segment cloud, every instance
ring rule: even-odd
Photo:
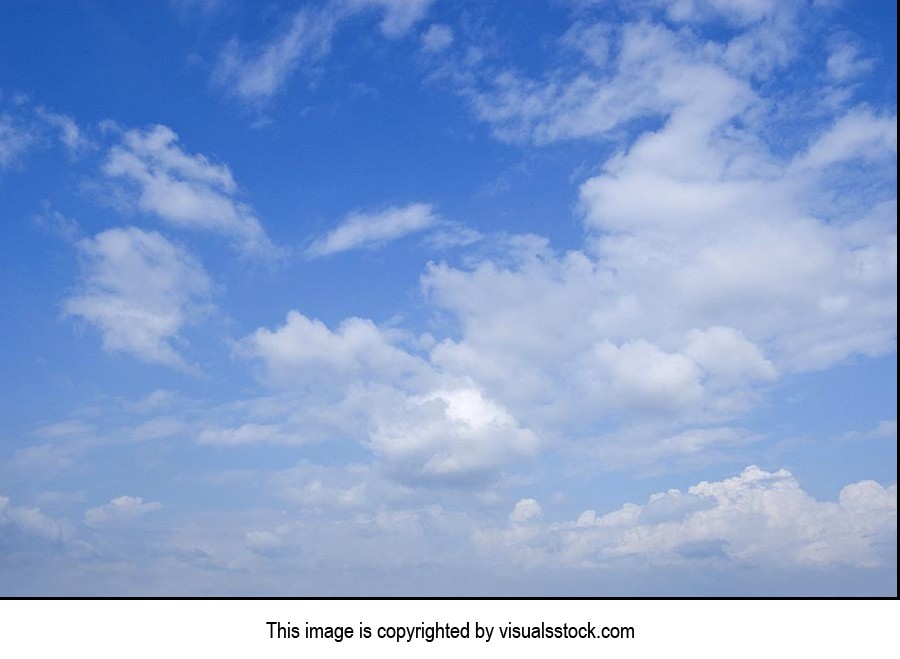
[[[403,406],[375,410],[371,446],[377,455],[385,459],[401,480],[447,483],[469,483],[493,478],[499,469],[518,460],[535,456],[540,441],[531,429],[521,427],[515,418],[499,404],[486,398],[481,391],[473,387],[440,390],[407,397]]]
[[[763,20],[775,14],[781,6],[794,4],[789,0],[785,1],[771,0],[656,0],[655,4],[665,9],[667,16],[672,20],[682,22],[705,22],[718,18],[722,18],[735,25],[746,26]]]
[[[84,514],[85,524],[92,527],[97,527],[112,523],[118,523],[133,520],[149,513],[162,509],[162,504],[158,502],[145,502],[142,497],[120,496],[101,506],[87,509]]]
[[[850,431],[843,434],[842,439],[855,441],[860,440],[885,439],[892,439],[896,441],[897,437],[897,424],[896,419],[892,420],[882,420],[872,429],[861,431]]]
[[[510,523],[519,524],[531,522],[540,518],[542,514],[542,508],[538,502],[532,498],[526,498],[518,501],[509,516]]]
[[[513,512],[509,529],[483,530],[478,539],[486,549],[528,564],[549,567],[599,568],[632,565],[685,565],[693,562],[750,566],[842,566],[875,567],[891,564],[896,551],[897,486],[884,487],[873,481],[862,481],[842,488],[837,502],[821,502],[810,497],[788,471],[766,472],[752,465],[735,477],[716,482],[701,482],[684,492],[673,490],[653,495],[645,505],[628,504],[603,516],[589,509],[573,521],[523,527]]]
[[[32,220],[36,225],[68,242],[72,242],[83,236],[83,231],[79,223],[74,219],[66,216],[58,211],[54,210],[48,201],[44,200],[41,204],[41,211],[33,216]]]
[[[216,83],[245,102],[262,104],[280,91],[295,72],[314,65],[326,58],[330,54],[332,40],[340,24],[363,10],[378,9],[384,11],[380,27],[383,36],[394,39],[404,35],[412,26],[423,18],[433,0],[333,0],[318,6],[304,7],[292,15],[285,28],[276,36],[249,48],[234,40],[230,41],[219,56],[213,78]]]
[[[7,168],[16,165],[20,157],[34,141],[34,137],[30,131],[16,122],[8,115],[0,113],[0,168]]]
[[[809,120],[809,130],[786,151],[765,122],[791,100],[754,84],[755,73],[728,60],[733,41],[713,47],[683,32],[644,20],[619,27],[594,26],[598,32],[612,31],[610,51],[586,68],[551,72],[536,80],[494,65],[463,79],[476,116],[490,124],[499,139],[543,144],[562,140],[605,138],[620,145],[579,189],[586,236],[583,249],[557,253],[532,237],[471,259],[464,267],[433,263],[421,278],[429,303],[458,322],[458,335],[437,342],[428,359],[445,373],[469,379],[540,436],[562,436],[618,464],[667,455],[707,453],[753,441],[754,435],[729,424],[757,404],[767,385],[788,373],[824,368],[855,355],[881,356],[896,348],[895,114],[861,106],[839,115]],[[775,5],[724,5],[741,25],[790,19],[768,14]],[[762,43],[779,66],[781,41]],[[652,128],[633,130],[637,120],[650,121]],[[611,460],[613,449],[628,459]]]
[[[68,115],[50,111],[39,105],[34,107],[26,96],[14,97],[8,113],[0,111],[0,170],[20,166],[25,153],[34,148],[43,148],[60,143],[66,148],[71,155],[80,155],[93,145],[73,118]]]
[[[837,82],[846,82],[871,71],[875,64],[874,60],[860,57],[859,49],[850,42],[835,39],[830,46],[830,51],[826,65],[828,75]]]
[[[648,23],[634,23],[623,26],[617,36],[618,49],[612,62],[601,71],[579,71],[575,76],[568,70],[552,71],[542,80],[531,80],[513,69],[484,67],[487,80],[480,86],[467,86],[462,92],[470,98],[476,117],[491,125],[496,136],[504,141],[546,143],[573,139],[615,137],[615,132],[636,119],[644,117],[654,118],[667,114],[680,104],[691,101],[704,104],[714,118],[743,95],[749,96],[747,86],[693,53],[693,45],[690,40],[661,26]],[[581,32],[589,31],[592,26],[582,25]]]
[[[24,535],[51,542],[60,542],[68,537],[69,529],[62,523],[44,514],[39,508],[31,507],[22,507],[12,506],[8,497],[0,496],[0,531],[4,527],[10,525]]]
[[[472,479],[490,480],[506,465],[534,455],[539,443],[537,436],[465,378],[447,377],[422,358],[397,345],[402,336],[392,336],[368,321],[356,318],[347,319],[333,330],[296,312],[289,313],[285,324],[274,331],[262,328],[237,343],[236,354],[263,361],[266,378],[272,385],[294,392],[293,409],[327,407],[332,414],[300,417],[302,425],[327,423],[337,436],[352,439],[369,448],[398,480],[454,484]],[[264,441],[283,437],[284,428],[254,426],[249,429],[218,430],[201,437],[207,441],[241,439]]]
[[[91,146],[91,142],[83,134],[78,125],[73,118],[67,115],[49,111],[42,107],[38,106],[35,111],[39,119],[41,120],[58,132],[59,139],[71,154],[78,154]]]
[[[866,107],[858,107],[840,117],[803,153],[798,155],[792,166],[801,169],[823,169],[836,164],[852,160],[884,161],[892,157],[896,159],[897,147],[897,114],[878,116]]]
[[[260,44],[248,55],[245,48],[234,39],[225,47],[219,58],[214,75],[215,82],[224,87],[231,93],[248,102],[264,101],[272,96],[282,88],[291,74],[305,64],[312,64],[324,58],[330,51],[332,37],[339,17],[327,7],[323,9],[305,8],[293,15],[287,28],[278,36],[267,42]]]
[[[438,53],[448,48],[452,45],[454,38],[452,28],[446,25],[438,24],[432,24],[422,35],[421,39],[422,45],[422,50],[427,53]]]
[[[327,514],[335,517],[375,511],[388,505],[398,505],[407,497],[410,491],[387,480],[370,465],[352,464],[335,467],[318,465],[304,461],[295,466],[278,472],[272,476],[272,488],[280,499],[309,514]]]
[[[403,379],[420,376],[424,367],[422,361],[393,344],[391,338],[370,321],[358,318],[347,318],[333,331],[319,321],[292,310],[287,316],[285,324],[276,330],[261,328],[238,343],[236,349],[239,356],[260,358],[266,366],[268,377],[280,386],[303,385],[352,378],[357,381],[384,380],[400,385]]]
[[[474,477],[482,467],[494,474],[557,439],[570,445],[574,454],[613,467],[679,460],[712,460],[763,437],[735,423],[763,399],[770,385],[787,374],[826,367],[855,355],[882,355],[894,349],[896,340],[896,229],[893,223],[896,138],[896,117],[864,106],[811,122],[811,129],[785,150],[765,124],[787,99],[754,83],[755,72],[735,63],[736,36],[711,45],[688,32],[643,20],[620,27],[582,23],[564,45],[582,47],[589,34],[605,35],[607,52],[586,58],[592,67],[575,73],[556,71],[534,81],[508,69],[468,78],[466,92],[477,112],[500,136],[541,144],[566,139],[606,137],[620,145],[580,188],[585,247],[559,254],[537,236],[496,237],[460,265],[430,264],[421,278],[422,290],[433,311],[456,325],[452,335],[413,349],[364,319],[349,319],[335,330],[295,312],[281,329],[261,329],[240,343],[242,354],[261,360],[270,385],[302,391],[308,406],[328,405],[354,420],[338,432],[356,438],[408,478]],[[429,206],[418,204],[374,214],[355,213],[309,248],[310,256],[375,246],[408,233],[440,226]],[[715,11],[746,30],[783,28],[774,42],[757,42],[781,66],[781,40],[793,19],[778,3],[693,3],[683,20],[706,22]],[[456,397],[477,401],[495,412],[497,457],[474,450],[481,430],[452,416]],[[871,168],[874,194],[830,194],[833,168],[862,160]],[[297,436],[293,429],[235,425],[216,437],[271,437],[276,442]],[[636,120],[651,121],[650,129],[633,130]]]
[[[387,38],[397,38],[407,33],[412,26],[424,18],[434,0],[343,0],[346,5],[352,9],[378,8],[384,10],[384,16],[380,24],[381,31]]]
[[[513,256],[509,265],[500,268],[496,259],[486,259],[467,271],[436,264],[427,271],[421,283],[430,302],[459,322],[459,337],[437,342],[428,355],[432,364],[443,373],[476,382],[488,396],[506,406],[510,413],[540,435],[562,437],[593,446],[608,442],[630,455],[629,447],[647,449],[646,441],[693,452],[694,442],[669,443],[665,438],[682,434],[694,424],[706,426],[739,416],[755,401],[755,388],[774,379],[777,370],[759,347],[735,328],[714,325],[702,329],[653,326],[640,299],[627,290],[617,291],[617,278],[581,251],[558,256],[538,246],[538,252]],[[624,442],[619,447],[615,434],[636,423],[638,428],[652,420],[664,424],[639,434],[647,440]],[[731,431],[717,436],[731,442]]]
[[[157,125],[145,130],[130,130],[125,133],[120,144],[110,148],[102,171],[107,177],[126,181],[138,207],[142,211],[156,215],[174,227],[207,231],[226,235],[233,239],[244,253],[261,256],[272,256],[276,251],[253,211],[248,205],[236,199],[237,186],[230,170],[225,164],[214,164],[202,154],[188,154],[179,147],[177,135],[169,127]]]
[[[111,352],[126,352],[144,361],[185,369],[188,365],[172,344],[180,339],[181,329],[202,315],[208,307],[207,301],[211,288],[211,281],[198,261],[184,249],[171,243],[158,233],[129,227],[107,230],[90,239],[81,240],[77,244],[82,260],[82,275],[78,292],[64,301],[63,308],[67,315],[82,318],[102,332],[104,349]]]
[[[283,424],[244,423],[238,427],[228,428],[217,427],[203,429],[198,436],[198,443],[203,444],[235,445],[264,443],[277,444],[302,444],[305,438],[301,435],[296,435],[285,431]]]
[[[353,249],[373,249],[410,234],[423,231],[437,225],[440,221],[429,204],[413,203],[403,207],[390,207],[382,211],[372,213],[354,212],[350,214],[335,228],[327,234],[313,242],[307,253],[312,256],[326,256]]]

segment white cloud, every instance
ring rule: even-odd
[[[508,529],[484,530],[477,537],[486,548],[534,565],[591,568],[622,565],[622,560],[655,565],[682,565],[692,562],[728,563],[749,566],[822,566],[845,565],[871,567],[891,564],[896,550],[897,486],[884,487],[873,481],[863,481],[843,487],[837,503],[817,501],[805,493],[791,473],[784,470],[770,473],[751,465],[739,476],[716,482],[702,482],[683,492],[675,490],[653,495],[645,505],[626,504],[620,509],[601,516],[592,510],[585,511],[574,521],[529,526],[526,532],[514,522]]]
[[[664,7],[669,18],[676,21],[685,22],[708,21],[714,18],[721,17],[736,25],[745,26],[762,20],[771,16],[786,5],[795,4],[789,0],[655,0],[657,5]]]
[[[515,524],[519,524],[531,522],[540,518],[542,514],[542,508],[538,502],[532,498],[526,498],[518,501],[509,516],[509,520]]]
[[[754,401],[753,388],[774,378],[775,369],[760,348],[735,328],[714,326],[702,329],[654,325],[640,298],[628,291],[618,291],[616,277],[582,252],[571,252],[563,256],[542,252],[517,258],[506,268],[488,259],[467,272],[443,265],[431,267],[422,280],[427,296],[436,307],[450,312],[460,323],[460,337],[438,342],[430,352],[430,361],[445,374],[475,380],[491,398],[505,405],[516,418],[542,435],[567,437],[592,444],[602,441],[597,435],[601,427],[608,440],[624,424],[654,422],[706,424],[736,417]],[[663,443],[665,437],[685,431],[656,426],[648,435]]]
[[[18,163],[18,158],[23,154],[34,140],[34,136],[24,127],[13,121],[11,116],[4,114],[0,114],[0,168],[5,168],[13,166]]]
[[[203,429],[198,436],[198,443],[205,444],[233,445],[262,443],[283,444],[298,444],[303,442],[303,437],[286,432],[283,425],[275,424],[246,423],[237,427],[227,428],[220,427]]]
[[[58,142],[62,144],[71,155],[79,155],[92,145],[74,119],[67,115],[50,111],[41,106],[32,106],[27,97],[15,97],[9,112],[0,112],[0,169],[19,166],[23,155],[32,148],[45,148]]]
[[[110,149],[103,170],[108,177],[128,181],[136,195],[137,206],[143,211],[154,214],[175,227],[210,231],[231,237],[245,253],[264,256],[272,255],[276,251],[253,211],[247,204],[236,200],[237,186],[230,170],[226,165],[214,164],[202,154],[188,154],[178,146],[178,137],[169,127],[158,125],[145,130],[132,130],[125,133],[120,144]]]
[[[158,502],[144,502],[143,498],[127,496],[116,497],[106,504],[86,510],[84,514],[84,521],[88,526],[97,527],[107,524],[129,521],[140,517],[146,514],[162,509],[162,504]]]
[[[422,50],[428,53],[437,53],[445,50],[452,45],[454,38],[452,28],[446,25],[440,24],[432,24],[422,35],[421,39],[422,43]]]
[[[610,394],[617,398],[616,406],[637,408],[643,413],[661,411],[667,413],[676,413],[681,409],[699,404],[704,396],[700,381],[701,371],[695,362],[680,354],[669,354],[644,340],[640,339],[617,346],[606,340],[594,346],[594,354],[602,369],[611,375]]]
[[[317,320],[309,318],[292,310],[287,316],[285,324],[274,331],[262,328],[239,342],[236,349],[239,355],[258,358],[264,362],[269,379],[280,386],[304,385],[352,379],[356,381],[388,381],[400,387],[404,379],[422,377],[425,367],[421,360],[394,345],[389,336],[370,321],[358,318],[345,319],[334,332]]]
[[[78,243],[83,263],[83,273],[78,292],[63,303],[65,314],[79,317],[98,328],[102,332],[104,348],[109,351],[129,353],[144,361],[182,368],[189,366],[172,345],[179,339],[181,330],[205,311],[211,283],[202,267],[190,253],[168,241],[158,233],[128,227],[108,230]]]
[[[836,41],[831,44],[826,66],[828,75],[837,82],[845,82],[858,77],[870,71],[874,66],[874,60],[860,57],[859,49],[851,43],[844,41]]]
[[[329,55],[333,37],[340,23],[360,12],[372,8],[384,11],[380,26],[381,32],[388,38],[399,38],[424,17],[433,0],[333,0],[320,7],[305,7],[295,13],[280,34],[249,49],[233,39],[223,50],[219,57],[214,75],[214,81],[244,101],[251,102],[264,102],[280,91],[295,72],[318,63]]]
[[[41,205],[41,211],[32,217],[32,221],[38,226],[47,231],[56,235],[66,241],[73,241],[83,235],[83,231],[77,220],[70,218],[55,210],[51,206],[45,199]]]
[[[396,345],[401,336],[390,336],[370,322],[351,317],[333,331],[320,322],[291,311],[284,326],[273,331],[262,328],[237,343],[237,354],[262,360],[270,383],[296,393],[288,408],[326,408],[336,417],[300,415],[287,425],[209,431],[200,441],[281,441],[285,432],[298,438],[321,436],[320,423],[331,427],[333,435],[350,438],[370,448],[397,479],[452,483],[492,477],[506,465],[536,454],[538,437],[522,425],[503,407],[463,378],[446,377],[426,361]]]
[[[884,439],[891,439],[896,441],[897,437],[897,424],[896,419],[892,420],[882,420],[872,429],[860,431],[850,431],[843,434],[842,438],[846,440],[861,440]]]
[[[597,67],[606,66],[609,62],[611,47],[612,26],[604,23],[597,23],[575,22],[562,37],[560,42],[563,46],[581,53],[587,61]]]
[[[645,473],[687,466],[696,467],[720,461],[722,456],[763,439],[761,435],[752,433],[745,429],[727,426],[693,426],[668,422],[664,419],[646,421],[642,420],[624,426],[621,430],[605,436],[585,453],[583,458],[606,469],[639,469]],[[726,398],[726,412],[733,413],[727,406],[730,401]],[[737,408],[742,411],[747,405]]]
[[[376,8],[384,10],[384,16],[379,28],[386,37],[395,38],[402,36],[408,32],[411,27],[424,18],[434,0],[343,0],[344,3],[352,9]]]
[[[692,330],[688,335],[688,339],[684,351],[685,355],[690,358],[711,377],[727,383],[749,380],[771,380],[777,376],[777,371],[772,363],[764,357],[758,346],[747,340],[742,333],[732,328],[724,327],[710,327],[706,331]]]
[[[352,464],[333,467],[318,465],[304,461],[295,466],[275,473],[271,479],[271,487],[278,497],[305,513],[312,514],[326,513],[334,517],[376,512],[389,507],[396,510],[409,502],[411,489],[388,480],[381,471],[371,465]]]
[[[579,23],[566,33],[562,45],[582,51],[591,66],[577,70],[553,70],[535,79],[493,64],[457,62],[450,77],[500,139],[542,144],[576,138],[608,138],[622,145],[579,189],[587,234],[585,248],[558,255],[534,237],[520,237],[493,255],[470,259],[465,268],[431,264],[421,281],[429,302],[460,324],[457,337],[437,341],[428,358],[443,374],[469,379],[525,426],[545,437],[566,437],[609,465],[707,455],[760,438],[729,423],[756,405],[768,384],[787,373],[825,367],[856,354],[876,356],[896,349],[895,115],[860,107],[832,120],[813,120],[809,146],[786,150],[766,122],[791,109],[791,99],[755,83],[765,70],[775,75],[791,58],[796,7],[785,2],[665,2],[671,19],[703,22],[720,16],[741,29],[721,43],[644,20],[619,26]],[[845,173],[865,177],[867,193],[855,193],[838,177]],[[660,123],[658,128],[632,131],[636,119]],[[860,162],[867,167],[862,174],[851,169]]]
[[[258,45],[249,56],[245,48],[235,40],[231,41],[220,55],[214,76],[215,81],[245,101],[259,101],[268,99],[280,90],[294,71],[306,64],[312,64],[324,58],[330,50],[332,37],[338,17],[328,8],[320,10],[305,7],[293,15],[286,30],[272,40]]]
[[[695,43],[683,35],[649,23],[636,23],[623,26],[617,40],[619,47],[613,62],[600,73],[582,71],[575,75],[568,71],[553,71],[541,80],[531,80],[512,70],[494,72],[485,88],[468,87],[463,91],[470,97],[477,117],[493,126],[495,135],[504,140],[529,141],[541,144],[577,138],[592,138],[616,136],[615,132],[635,119],[668,114],[681,105],[692,103],[703,108],[708,117],[696,116],[706,126],[737,103],[745,104],[751,96],[748,86],[697,54]]]
[[[519,425],[515,418],[499,405],[488,399],[477,388],[446,389],[408,397],[403,407],[375,410],[371,444],[376,454],[385,459],[402,480],[420,480],[453,483],[493,477],[497,470],[512,462],[535,455],[540,441],[534,432]]]
[[[897,114],[878,116],[865,107],[859,107],[838,118],[830,128],[803,153],[794,160],[793,167],[801,169],[820,169],[853,159],[883,161],[897,157]]]
[[[40,509],[33,507],[22,507],[12,506],[8,497],[0,496],[0,529],[10,524],[26,536],[31,536],[52,542],[59,542],[65,539],[69,533],[65,525],[43,513]]]
[[[372,213],[354,212],[350,214],[334,229],[324,236],[318,239],[310,246],[308,253],[312,256],[325,256],[353,249],[372,249],[415,232],[420,232],[438,224],[440,220],[429,204],[414,203],[401,207],[390,207],[382,211]]]
[[[58,131],[59,139],[70,153],[76,154],[87,148],[91,145],[90,141],[83,135],[81,130],[73,118],[67,115],[49,111],[42,107],[37,107],[35,111],[37,115],[40,119],[51,127]]]

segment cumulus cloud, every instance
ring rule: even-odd
[[[336,227],[324,236],[314,241],[307,253],[312,256],[326,256],[353,249],[373,249],[413,233],[420,232],[435,226],[440,222],[431,205],[420,203],[413,203],[402,207],[390,207],[382,211],[369,213],[359,212],[352,212]]]
[[[526,498],[518,501],[509,516],[509,521],[515,524],[520,524],[534,521],[540,518],[542,514],[542,508],[538,502],[532,498]]]
[[[143,211],[157,216],[174,227],[201,230],[222,234],[232,238],[244,253],[265,256],[272,255],[275,251],[259,220],[248,205],[236,199],[238,189],[230,170],[226,165],[213,163],[203,154],[188,154],[178,145],[178,137],[169,127],[157,125],[145,130],[130,130],[124,134],[121,143],[110,149],[103,168],[104,174],[112,179],[124,180],[134,194],[137,207]]]
[[[534,565],[591,568],[622,565],[623,559],[637,564],[682,565],[696,561],[742,565],[805,566],[846,565],[864,567],[890,565],[896,552],[897,486],[884,487],[873,481],[862,481],[842,488],[837,503],[813,500],[786,469],[768,473],[752,465],[735,477],[716,482],[701,482],[684,492],[673,490],[653,495],[644,505],[626,504],[618,510],[602,515],[588,509],[572,521],[521,528],[512,514],[510,529],[484,530],[478,537],[483,546]]]
[[[351,317],[333,331],[320,322],[291,311],[284,326],[273,331],[262,327],[238,343],[236,350],[239,355],[263,361],[267,381],[303,396],[301,406],[328,406],[342,422],[329,421],[336,432],[369,447],[397,478],[448,483],[493,477],[504,465],[535,455],[539,438],[465,378],[447,377],[425,359],[410,352],[397,343],[401,336],[392,336],[368,321]],[[254,437],[263,440],[269,432],[281,437],[282,428],[254,428],[209,432],[200,438],[209,441]],[[312,419],[305,414],[302,422],[328,422],[327,418]]]
[[[371,445],[376,454],[386,460],[402,480],[419,480],[450,483],[489,479],[502,467],[517,460],[533,456],[539,445],[538,437],[530,429],[521,427],[512,415],[495,402],[485,398],[480,390],[471,387],[448,390],[439,390],[420,395],[409,396],[402,407],[376,410],[373,415],[375,420],[371,436]]]
[[[580,251],[560,256],[541,251],[521,257],[503,269],[489,259],[469,271],[433,265],[422,281],[431,302],[460,319],[460,338],[440,341],[430,350],[429,360],[446,374],[474,379],[488,395],[504,404],[516,418],[543,435],[577,438],[591,446],[603,441],[635,459],[639,453],[653,459],[646,442],[653,441],[668,452],[678,447],[692,453],[697,442],[668,442],[667,437],[685,436],[691,423],[703,426],[739,416],[754,401],[754,388],[774,379],[777,370],[759,347],[733,327],[715,326],[679,330],[644,324],[647,312],[638,296],[616,289],[616,278]],[[734,430],[710,435],[733,444]],[[621,446],[613,437],[637,423]],[[651,420],[662,422],[650,431],[639,430]]]
[[[897,118],[861,105],[816,126],[787,153],[769,142],[764,121],[769,108],[783,99],[765,96],[750,70],[736,64],[736,36],[714,46],[685,31],[643,19],[617,27],[585,23],[566,34],[565,45],[581,49],[594,68],[531,79],[509,69],[462,77],[475,111],[501,138],[543,143],[567,139],[606,137],[622,144],[579,189],[586,236],[584,249],[557,253],[535,236],[514,236],[468,258],[463,267],[431,263],[420,282],[430,305],[458,323],[453,338],[438,338],[427,351],[410,351],[380,334],[370,322],[355,318],[333,331],[297,313],[279,330],[262,329],[241,343],[246,353],[262,360],[273,383],[335,381],[353,372],[371,388],[352,402],[360,417],[368,420],[376,386],[383,409],[400,409],[423,424],[412,471],[426,469],[422,456],[442,450],[429,437],[451,436],[462,427],[445,414],[453,406],[437,392],[472,391],[513,419],[505,427],[508,454],[527,456],[532,449],[519,431],[579,443],[608,465],[707,454],[756,441],[761,437],[733,423],[760,401],[768,385],[785,374],[826,367],[854,355],[881,355],[894,349],[896,338],[896,229],[893,220]],[[355,214],[310,247],[311,256],[373,245],[438,224],[429,206],[413,205],[376,214]],[[665,6],[673,20],[705,22],[715,15],[731,21],[740,33],[792,24],[783,3],[699,2]],[[861,160],[873,168],[876,195],[846,195],[829,202],[831,169]],[[409,431],[392,419],[378,419],[369,445],[383,457],[402,463]],[[755,44],[772,54],[772,67],[782,65],[780,40]],[[604,37],[605,53],[585,51],[591,35]],[[638,118],[659,123],[651,130],[629,131]],[[351,397],[343,395],[331,401],[344,407]]]
[[[274,331],[263,327],[240,341],[236,348],[239,355],[261,359],[266,368],[267,376],[279,386],[305,385],[352,378],[358,381],[385,380],[400,387],[403,380],[421,375],[424,367],[422,361],[395,345],[390,336],[377,327],[372,321],[358,318],[347,318],[333,331],[320,321],[292,310],[287,316],[285,324]]]
[[[93,527],[99,527],[107,524],[123,522],[133,520],[152,512],[162,509],[162,504],[158,502],[144,502],[143,498],[127,496],[116,497],[108,503],[98,507],[87,509],[84,514],[84,520],[87,525]]]
[[[67,315],[81,318],[102,332],[104,349],[111,352],[125,352],[147,362],[188,369],[188,364],[174,347],[184,326],[196,320],[207,309],[211,283],[200,263],[184,249],[171,243],[158,233],[128,227],[104,231],[93,238],[80,240],[77,244],[82,260],[82,276],[77,292],[64,301],[63,308]]]

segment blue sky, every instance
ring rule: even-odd
[[[156,3],[4,3],[0,11],[0,269],[4,314],[0,332],[0,594],[215,595],[896,595],[897,502],[896,417],[896,3],[887,2],[708,0],[449,2],[442,0],[333,0],[257,3],[235,0],[174,0]]]

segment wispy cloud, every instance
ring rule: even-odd
[[[842,439],[854,441],[885,439],[892,439],[896,441],[897,437],[897,423],[895,419],[893,420],[885,420],[879,421],[875,427],[867,430],[861,430],[849,431],[841,435]]]
[[[250,51],[235,40],[230,41],[221,54],[214,75],[214,81],[244,101],[258,101],[267,99],[279,91],[296,69],[304,65],[313,64],[328,55],[337,18],[331,9],[305,8],[296,13],[292,18],[286,30],[276,37],[258,45]]]
[[[422,46],[422,50],[427,53],[438,53],[450,47],[454,40],[453,30],[450,26],[439,24],[433,24],[424,32],[421,38]]]
[[[105,524],[126,522],[162,509],[162,504],[158,502],[144,502],[143,498],[124,495],[113,499],[109,503],[86,510],[84,514],[84,521],[88,526],[97,527]]]
[[[27,128],[15,122],[11,116],[4,114],[0,114],[0,169],[10,167],[16,164],[21,156],[33,142],[34,136]]]
[[[308,255],[315,257],[326,256],[354,249],[371,249],[379,247],[410,234],[420,232],[433,227],[439,223],[440,219],[429,204],[414,203],[401,207],[390,207],[382,211],[372,212],[352,212],[336,227],[326,235],[314,241],[307,251]]]
[[[306,6],[292,15],[282,30],[273,37],[249,46],[234,39],[229,42],[220,54],[213,77],[214,82],[231,94],[248,103],[263,103],[280,91],[297,71],[316,65],[329,55],[334,35],[341,23],[366,10],[375,9],[384,12],[380,27],[383,36],[394,39],[405,34],[424,17],[433,0],[332,0],[323,4]]]

